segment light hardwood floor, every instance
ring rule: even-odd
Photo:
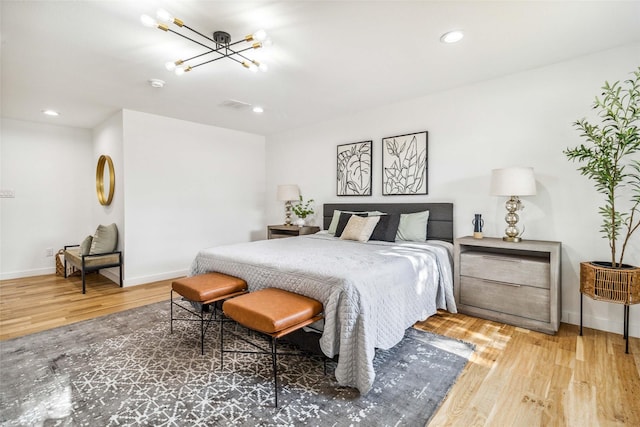
[[[171,280],[123,288],[101,275],[94,273],[86,275],[87,293],[82,295],[82,282],[80,276],[72,276],[66,279],[55,275],[47,275],[20,279],[0,281],[0,340],[3,340],[57,327],[165,300],[170,298]]]
[[[584,337],[579,337],[577,326],[562,324],[558,335],[552,336],[464,315],[442,312],[415,326],[440,334],[476,344],[476,351],[446,399],[431,421],[430,426],[640,426],[640,339],[631,338],[629,355],[624,353],[624,341],[620,335],[585,328]],[[171,280],[123,288],[98,275],[89,275],[87,293],[82,296],[80,277],[66,279],[50,275],[0,282],[0,339],[4,340],[168,299]]]

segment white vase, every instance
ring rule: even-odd
[[[300,227],[303,227],[305,224],[305,219],[303,218],[298,218],[295,220],[295,224]]]

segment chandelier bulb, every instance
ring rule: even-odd
[[[159,20],[163,22],[167,22],[170,23],[174,21],[174,18],[167,10],[163,9],[158,9],[156,15]]]
[[[181,27],[184,25],[183,21],[179,19],[174,17],[171,13],[164,9],[159,9],[156,14],[157,18],[162,22],[175,24]]]
[[[173,71],[175,70],[177,66],[181,65],[184,62],[180,59],[176,61],[170,61],[165,63],[165,68],[169,71]]]
[[[267,65],[256,60],[253,60],[251,61],[257,68],[256,72],[258,70],[265,72],[269,69],[268,68]]]
[[[264,41],[267,37],[267,33],[262,29],[261,29],[257,31],[252,35],[254,40],[260,41]]]
[[[151,17],[147,15],[142,15],[140,18],[141,23],[145,26],[150,28],[157,27],[158,25],[157,21]]]
[[[243,66],[253,72],[257,72],[258,68],[253,62],[251,62],[243,61],[242,64]]]
[[[192,67],[188,66],[184,67],[179,67],[175,69],[175,74],[179,76],[182,75],[187,72],[191,71]]]

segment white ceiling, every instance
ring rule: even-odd
[[[165,0],[55,1],[1,0],[1,116],[25,120],[91,128],[124,108],[266,135],[453,88],[561,61],[640,40],[640,1],[467,1],[207,1]],[[203,52],[193,44],[169,33],[140,25],[140,14],[153,15],[161,6],[192,27],[206,33],[221,29],[230,33],[234,41],[260,28],[266,29],[274,43],[271,48],[254,52],[269,65],[268,73],[253,73],[227,59],[204,65],[180,77],[163,69],[166,61]],[[265,107],[261,115],[220,105],[229,98]],[[459,44],[445,45],[439,41],[441,34],[452,29],[464,29],[466,36]],[[147,82],[154,77],[167,81],[163,89],[153,89]],[[40,111],[49,108],[62,112],[56,119],[42,115]]]

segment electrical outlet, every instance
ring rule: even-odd
[[[45,251],[45,256],[48,257],[54,256],[53,255],[53,248],[46,248]]]

